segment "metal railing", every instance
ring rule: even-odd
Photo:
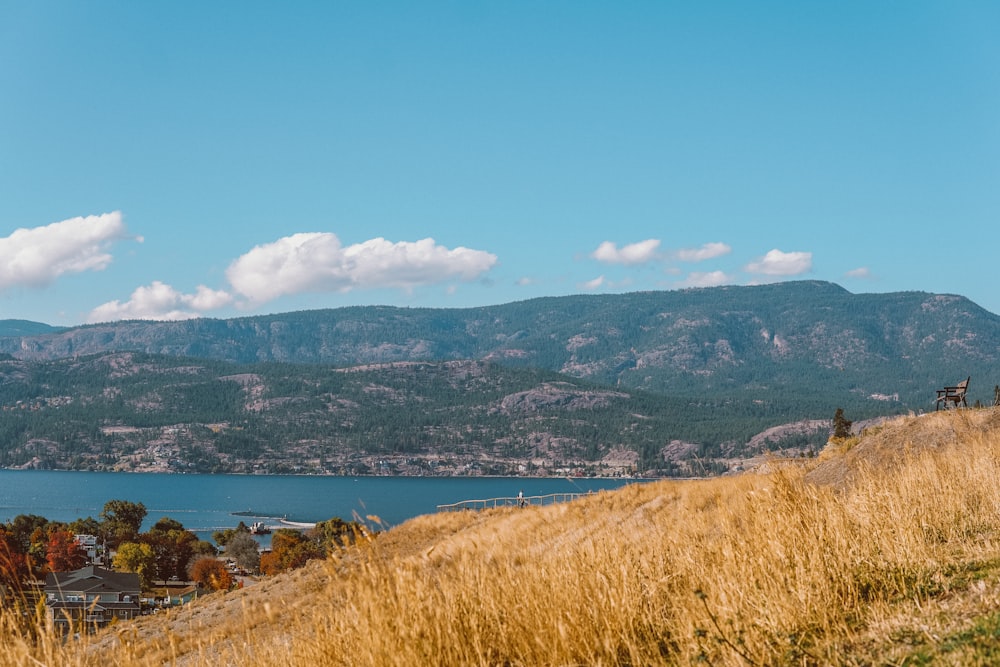
[[[563,502],[567,502],[589,494],[585,493],[555,493],[538,496],[502,497],[485,499],[467,500],[450,504],[437,505],[437,511],[479,510],[502,507],[513,507],[533,505],[548,505]]]

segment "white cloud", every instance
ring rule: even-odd
[[[657,239],[648,239],[643,241],[631,244],[618,248],[616,244],[610,241],[604,241],[590,256],[602,263],[632,265],[644,263],[660,258],[657,251],[661,242]]]
[[[589,281],[582,283],[578,284],[578,288],[590,291],[598,289],[607,283],[606,279],[604,275],[601,275]]]
[[[518,279],[515,283],[518,286],[530,286],[536,283],[535,279],[525,276]]]
[[[9,237],[0,238],[0,291],[16,286],[42,287],[51,283],[62,275],[90,271],[102,271],[112,262],[112,256],[106,251],[113,241],[129,238],[120,212],[116,211],[106,214],[72,218],[40,227],[16,229]]]
[[[744,269],[750,273],[774,276],[781,276],[798,275],[810,271],[812,266],[812,252],[792,252],[786,253],[774,248],[763,257],[747,265]]]
[[[176,290],[171,286],[159,281],[155,281],[149,285],[137,288],[126,303],[117,300],[106,303],[92,310],[88,318],[89,322],[104,322],[129,319],[172,320],[190,319],[201,316],[204,312],[222,307],[232,302],[232,296],[225,292],[213,290],[204,286],[199,286],[194,294],[184,294]]]
[[[710,272],[691,272],[684,280],[677,283],[677,287],[713,287],[734,283],[733,279],[723,271],[714,271]]]
[[[676,255],[679,260],[687,262],[699,262],[725,255],[730,253],[732,249],[729,245],[719,242],[704,243],[700,248],[682,249],[677,251]]]
[[[230,304],[233,300],[232,295],[225,291],[219,290],[214,290],[199,284],[194,295],[180,295],[181,302],[189,305],[196,310],[202,312],[219,309]]]
[[[846,272],[845,277],[851,278],[864,279],[870,279],[873,277],[871,272],[868,267],[860,267]]]
[[[428,238],[413,242],[394,243],[378,238],[344,247],[333,233],[299,233],[254,248],[234,261],[226,271],[226,276],[235,291],[258,304],[289,294],[330,291],[347,292],[355,289],[396,288],[407,290],[452,279],[472,281],[488,271],[496,264],[497,256],[487,252],[460,247],[451,250]]]

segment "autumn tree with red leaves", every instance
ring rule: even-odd
[[[4,601],[4,592],[18,592],[22,590],[22,584],[30,577],[24,552],[15,534],[0,523],[0,602]]]
[[[87,560],[86,555],[73,533],[63,529],[55,529],[50,532],[47,543],[46,554],[46,563],[50,572],[64,572],[76,570],[84,566]]]

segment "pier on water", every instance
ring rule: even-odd
[[[515,507],[533,505],[548,505],[575,500],[580,497],[593,494],[593,491],[586,493],[558,493],[536,496],[522,496],[469,500],[462,501],[450,504],[437,505],[437,511],[479,510],[502,507]]]

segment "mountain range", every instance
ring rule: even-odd
[[[993,385],[1000,380],[1000,318],[961,296],[920,292],[857,295],[828,282],[801,281],[754,286],[542,298],[501,305],[459,309],[352,307],[217,320],[200,319],[171,322],[132,321],[61,328],[17,320],[0,320],[0,404],[6,407],[64,401],[102,377],[104,394],[123,396],[122,377],[143,378],[159,399],[145,401],[147,416],[159,410],[155,428],[182,428],[182,419],[171,420],[168,395],[229,395],[212,419],[227,433],[256,456],[237,455],[245,469],[257,471],[288,445],[252,444],[230,426],[262,415],[286,423],[310,424],[311,460],[349,462],[342,453],[348,439],[330,421],[336,405],[373,426],[391,409],[396,427],[381,430],[379,446],[355,441],[356,453],[415,457],[467,451],[463,466],[479,458],[494,473],[535,469],[524,463],[541,459],[548,465],[602,461],[616,450],[641,469],[677,471],[678,458],[698,459],[715,471],[760,448],[789,439],[806,450],[825,437],[823,426],[839,406],[854,420],[935,408],[935,389],[971,377],[970,402],[993,403]],[[53,440],[25,429],[7,434],[5,466],[44,461],[53,468],[68,465],[66,456],[29,456],[31,439]],[[134,414],[104,412],[98,432],[116,424],[126,434]],[[185,376],[175,368],[199,369],[186,376],[208,384],[197,390],[172,391]],[[316,379],[350,374],[365,380],[351,387]],[[301,404],[306,386],[319,401],[302,414],[288,407]],[[110,452],[101,464],[86,456],[80,466],[117,465],[122,452]],[[429,377],[448,378],[449,389],[422,382]],[[253,391],[271,407],[253,412]],[[502,410],[500,405],[534,405],[534,411]],[[110,372],[116,363],[133,369],[127,376]],[[210,460],[220,454],[211,448],[201,453]],[[401,452],[397,438],[413,440]],[[90,440],[80,451],[101,448]]]

